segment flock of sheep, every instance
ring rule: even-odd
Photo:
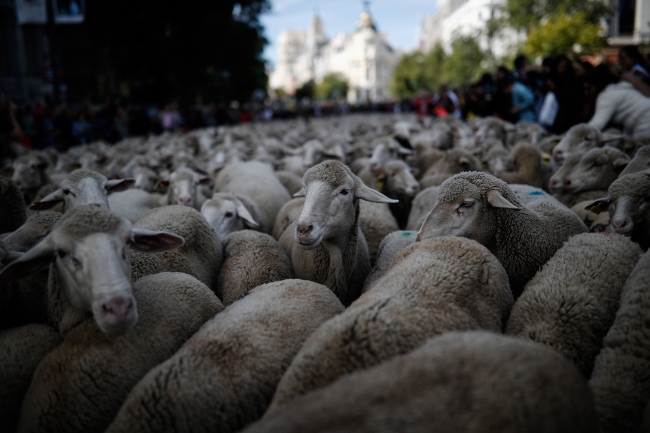
[[[462,120],[385,115],[265,123],[128,139],[115,145],[98,142],[59,153],[51,149],[31,152],[5,163],[0,191],[0,431],[37,432],[438,432],[632,432],[648,426],[643,414],[650,399],[650,252],[650,148],[613,130],[602,133],[581,123],[562,136],[549,136],[533,123],[510,124],[494,118]]]

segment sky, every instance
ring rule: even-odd
[[[354,31],[364,6],[362,0],[271,0],[272,6],[272,11],[262,16],[261,21],[265,28],[265,34],[269,42],[265,49],[263,57],[269,62],[271,66],[275,64],[278,54],[277,42],[282,31],[287,30],[307,30],[316,11],[323,21],[324,32],[330,39],[340,33],[350,33]],[[388,42],[395,48],[406,50],[416,49],[423,18],[435,12],[436,8],[436,0],[371,0],[369,6],[371,15],[379,32],[385,34]]]

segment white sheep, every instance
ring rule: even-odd
[[[386,433],[399,431],[423,433],[491,432],[512,433],[524,432],[591,433],[599,430],[592,397],[586,382],[569,362],[553,351],[539,344],[484,331],[450,332],[429,340],[418,349],[369,369],[345,376],[330,386],[300,397],[275,411],[267,413],[263,419],[246,429],[244,433],[280,432],[287,433],[309,432],[318,433],[353,432],[362,433]]]
[[[205,201],[201,208],[201,213],[215,231],[220,239],[222,239],[234,232],[246,229],[251,229],[270,234],[272,230],[272,225],[264,219],[265,214],[263,214],[256,202],[244,195],[233,193],[215,193],[211,199]]]
[[[150,371],[130,393],[107,433],[172,431],[179,432],[236,432],[262,416],[272,397],[280,378],[303,343],[318,326],[343,310],[341,303],[325,286],[301,280],[285,280],[258,287],[217,315],[202,327],[174,356]]]
[[[48,304],[48,313],[55,327],[65,336],[69,330],[92,314],[99,327],[104,333],[111,334],[123,332],[132,327],[138,320],[137,306],[131,291],[130,248],[148,252],[157,252],[175,248],[183,244],[183,238],[171,233],[133,228],[129,222],[104,208],[91,206],[81,206],[65,214],[54,227],[48,236],[21,257],[0,270],[0,283],[10,283],[29,276],[53,263],[50,269],[47,292]]]
[[[40,363],[50,351],[60,344],[61,338],[59,334],[53,327],[42,324],[31,324],[0,332],[0,377],[0,422],[3,432],[15,431],[20,412],[20,408],[35,371]]]
[[[200,175],[190,168],[181,167],[171,173],[168,180],[163,180],[158,182],[157,188],[162,188],[167,187],[167,195],[162,198],[160,202],[161,205],[179,205],[191,207],[200,210],[203,203],[208,198],[199,187],[202,186],[210,186],[214,184],[214,180],[208,177]]]
[[[218,276],[223,262],[222,245],[217,235],[197,210],[187,206],[172,205],[160,207],[152,210],[134,224],[134,229],[156,232],[171,232],[183,238],[184,244],[174,251],[167,251],[160,254],[144,254],[148,251],[141,250],[133,252],[131,263],[132,281],[136,281],[146,275],[151,275],[163,272],[182,272],[193,276],[213,290],[216,290]]]
[[[224,260],[217,283],[216,293],[226,307],[244,296],[253,289],[264,284],[293,278],[293,271],[291,263],[286,253],[270,235],[249,230],[245,230],[231,233],[223,240]]]
[[[437,203],[425,221],[418,236],[418,240],[440,236],[461,236],[476,240],[490,250],[497,257],[508,273],[511,288],[515,299],[519,296],[528,282],[535,274],[571,236],[585,232],[586,228],[577,215],[553,199],[542,196],[525,204],[516,195],[506,183],[488,174],[477,172],[456,174],[441,185]]]
[[[136,325],[122,335],[107,337],[92,319],[85,320],[69,332],[62,343],[47,355],[37,368],[23,402],[17,432],[75,432],[104,431],[115,417],[132,388],[153,368],[170,357],[209,319],[223,309],[216,295],[203,284],[191,276],[180,273],[161,273],[142,278],[133,285],[133,291],[140,313],[140,319]]]
[[[348,305],[359,296],[363,282],[370,271],[370,265],[367,246],[364,236],[359,227],[359,199],[377,203],[391,203],[395,201],[368,187],[341,162],[330,160],[313,167],[305,172],[303,179],[304,188],[295,196],[305,196],[305,201],[299,218],[286,228],[284,235],[294,233],[295,243],[291,245],[290,255],[296,277],[326,285],[340,298],[344,305]]]
[[[639,431],[644,415],[644,409],[650,399],[650,381],[647,373],[650,369],[650,294],[648,290],[648,282],[650,278],[650,253],[645,253],[638,262],[625,283],[620,300],[620,305],[614,321],[606,335],[596,360],[589,384],[594,396],[602,431],[610,433]]]
[[[614,320],[621,292],[626,280],[642,253],[639,247],[623,236],[592,233],[586,233],[570,238],[530,281],[513,307],[506,329],[506,334],[522,338],[527,338],[550,347],[567,357],[586,378],[590,377],[595,358],[601,347],[603,338]]]
[[[485,329],[501,333],[513,303],[507,275],[499,262],[485,247],[470,239],[449,237],[416,242],[397,253],[388,272],[344,312],[319,327],[304,344],[279,384],[270,409],[275,409],[300,395],[325,386],[354,371],[371,367],[398,355],[409,352],[434,335],[455,330]]]

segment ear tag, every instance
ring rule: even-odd
[[[545,163],[549,163],[550,162],[552,157],[551,155],[547,153],[543,153],[542,157],[542,161]]]
[[[481,164],[481,168],[485,170],[486,169],[488,169],[488,165],[487,162],[482,162]]]
[[[382,189],[384,184],[383,181],[379,180],[376,183],[376,188],[377,190],[381,190]]]
[[[590,204],[588,205],[592,207],[588,210],[591,212],[596,214],[600,214],[602,212],[601,207],[602,203],[600,202],[596,203],[598,204],[592,206],[591,202]]]

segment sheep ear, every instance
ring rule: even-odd
[[[411,155],[415,154],[415,151],[411,149],[409,149],[400,145],[399,144],[397,151],[398,149],[398,153],[404,155]]]
[[[202,185],[206,186],[210,186],[214,184],[214,180],[212,178],[208,177],[203,177],[199,179],[199,184]]]
[[[600,133],[597,136],[597,142],[600,143],[607,143],[625,138],[625,135],[618,134]]]
[[[630,160],[626,158],[618,158],[612,162],[615,169],[620,170],[621,170],[627,166],[629,164]]]
[[[259,225],[254,219],[245,206],[239,200],[235,200],[236,208],[238,216],[243,219],[246,224],[257,229]]]
[[[303,186],[298,192],[293,195],[293,197],[305,197],[306,195],[306,193]]]
[[[55,250],[54,246],[50,239],[47,238],[35,246],[26,253],[5,267],[0,272],[0,284],[11,283],[32,275],[41,270],[46,268],[54,260]]]
[[[108,180],[104,188],[110,193],[115,192],[119,192],[124,191],[131,187],[135,183],[135,179],[129,178],[125,179],[120,179]]]
[[[589,203],[584,209],[589,211],[595,214],[599,214],[608,210],[611,203],[611,199],[607,198],[601,198]]]
[[[38,202],[33,203],[29,206],[29,210],[37,211],[41,211],[53,208],[60,203],[64,201],[64,195],[62,190],[60,188],[46,196]]]
[[[500,192],[496,190],[490,190],[487,194],[487,201],[492,207],[506,209],[521,210],[522,208],[514,205],[504,198]]]
[[[137,251],[145,253],[157,253],[166,251],[180,247],[185,243],[184,238],[180,236],[171,233],[159,231],[154,231],[141,228],[133,228],[130,243],[131,248]]]
[[[397,203],[400,201],[391,199],[379,192],[367,186],[359,181],[358,185],[355,189],[355,197],[369,202],[382,203]]]

